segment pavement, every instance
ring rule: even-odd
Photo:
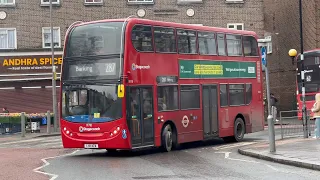
[[[0,143],[2,142],[17,141],[24,140],[32,138],[39,138],[46,137],[59,136],[61,135],[60,128],[58,128],[57,132],[54,132],[54,130],[52,126],[51,129],[50,133],[47,133],[47,127],[45,126],[41,126],[40,128],[40,132],[30,133],[30,132],[25,134],[25,137],[22,137],[21,131],[20,133],[8,134],[0,134]]]
[[[299,167],[320,171],[320,139],[315,139],[311,137],[309,138],[304,138],[292,138],[281,140],[276,141],[276,152],[270,152],[269,146],[269,142],[264,142],[248,146],[243,148],[239,148],[238,151],[240,154],[256,158],[283,164]]]

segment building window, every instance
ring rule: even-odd
[[[153,43],[151,26],[147,26],[137,25],[133,27],[132,31],[131,38],[133,45],[137,51],[146,52],[153,52]]]
[[[244,30],[244,24],[242,23],[229,23],[231,24],[227,24],[227,28],[229,29],[240,30]]]
[[[245,104],[245,100],[244,96],[245,98],[244,89],[244,84],[229,84],[229,94],[230,102],[230,106],[236,106],[243,105]]]
[[[224,34],[217,34],[218,51],[218,53],[220,56],[224,56],[226,55],[225,44],[225,38]]]
[[[157,91],[158,101],[158,111],[162,111],[177,110],[178,108],[178,87],[176,86],[160,86],[162,87],[158,87],[158,93]]]
[[[266,40],[270,40],[270,42],[267,42],[267,54],[271,54],[272,52],[272,36],[266,36],[265,38]]]
[[[225,0],[226,3],[244,3],[244,0]]]
[[[15,4],[15,0],[0,0],[0,6],[14,6]]]
[[[43,44],[43,48],[50,48],[51,46],[51,28],[49,27],[43,27],[42,30]],[[61,46],[60,29],[59,27],[53,27],[53,38],[54,48],[60,48]]]
[[[246,84],[246,105],[249,105],[251,103],[252,99],[252,84]]]
[[[227,46],[228,56],[242,56],[242,45],[241,36],[239,35],[226,35],[227,42]]]
[[[225,84],[220,84],[220,105],[221,107],[226,106],[228,106],[228,100],[227,85]]]
[[[181,109],[195,109],[200,108],[200,95],[199,86],[195,85],[182,85],[180,88],[180,103]]]
[[[41,0],[41,5],[50,5],[50,0]],[[60,4],[60,0],[52,0],[52,4],[55,5],[59,5]]]
[[[0,49],[15,49],[17,48],[16,29],[14,28],[0,28]]]
[[[176,43],[175,32],[173,28],[166,28],[158,27],[154,27],[154,35],[156,52],[176,52]]]
[[[184,54],[196,54],[197,52],[196,39],[196,33],[195,31],[185,30],[177,30],[178,41],[178,45],[179,53]]]
[[[199,53],[202,55],[215,55],[216,53],[216,46],[215,35],[214,33],[204,32],[198,32],[199,51]]]
[[[103,0],[85,0],[84,4],[85,2],[85,5],[99,5],[103,4]]]
[[[128,4],[154,4],[154,0],[128,0]]]
[[[203,3],[203,0],[177,0],[177,4],[186,4],[199,3]]]
[[[259,56],[258,53],[258,45],[257,41],[254,37],[250,36],[243,36],[243,41],[244,51],[244,55],[247,56]]]

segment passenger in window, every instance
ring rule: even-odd
[[[158,101],[158,109],[159,111],[163,111],[167,110],[167,105],[164,103],[163,98],[159,98]]]

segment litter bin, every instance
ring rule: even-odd
[[[32,133],[37,132],[39,133],[40,131],[40,122],[31,122],[31,131]]]

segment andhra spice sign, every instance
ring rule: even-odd
[[[196,60],[179,60],[180,76],[180,78],[256,78],[256,62],[252,62],[218,61]]]
[[[0,64],[1,62],[0,74],[14,73],[18,73],[25,72],[23,73],[30,72],[51,72],[52,66],[52,60],[51,55],[35,55],[31,56],[0,56]],[[62,56],[60,55],[56,55],[53,62],[55,66],[57,71],[60,71],[60,67],[62,63]]]

